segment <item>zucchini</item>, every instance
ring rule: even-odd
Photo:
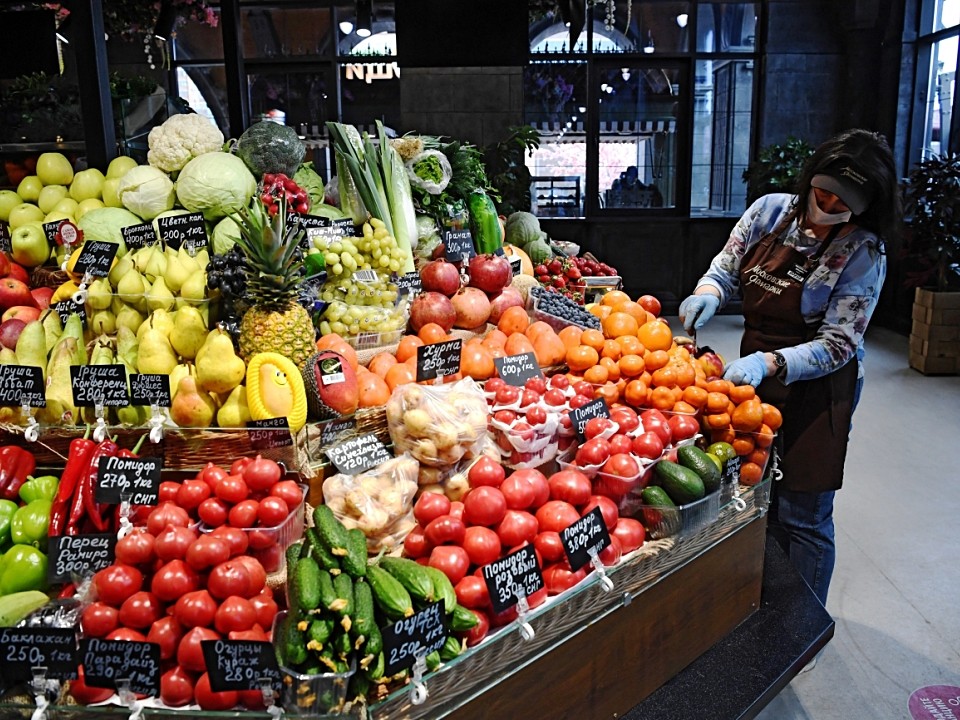
[[[414,615],[412,603],[409,593],[398,580],[385,570],[372,564],[367,570],[367,578],[371,586],[376,604],[389,619],[397,620]]]
[[[458,604],[452,614],[450,621],[450,629],[455,632],[461,632],[470,630],[477,625],[479,621],[476,615],[470,610]]]
[[[380,560],[380,566],[400,582],[414,600],[430,602],[436,599],[433,579],[425,570],[423,566],[408,558],[384,557]]]
[[[428,575],[431,579],[433,583],[433,595],[435,599],[443,599],[444,603],[445,613],[449,614],[453,612],[457,604],[456,593],[453,585],[447,576],[441,571],[435,568],[428,566],[420,566]]]
[[[365,534],[358,528],[354,528],[347,531],[347,554],[343,556],[341,561],[343,570],[355,578],[366,576],[368,554],[367,549],[367,542]]]
[[[320,590],[320,569],[313,558],[307,557],[298,560],[296,564],[293,579],[294,600],[300,611],[305,613],[315,609],[319,606],[321,597]]]
[[[313,516],[314,524],[321,542],[334,556],[340,558],[348,555],[348,536],[346,528],[335,516],[330,508],[325,505],[320,505],[315,508]]]

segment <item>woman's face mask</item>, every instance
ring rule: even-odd
[[[811,188],[808,195],[807,208],[806,216],[809,221],[816,225],[834,225],[848,222],[852,215],[850,210],[844,212],[831,214],[823,212],[817,203],[814,189]]]

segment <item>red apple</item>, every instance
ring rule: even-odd
[[[723,375],[724,367],[724,360],[720,355],[711,351],[707,351],[698,357],[697,361],[703,369],[708,380],[714,376],[719,377]]]
[[[5,274],[5,277],[15,279],[25,284],[29,284],[29,274],[25,268],[14,262],[10,261],[9,264],[9,268]]]
[[[36,303],[26,283],[11,277],[0,279],[0,307],[5,308],[11,308],[17,306],[22,306],[35,307]],[[20,267],[15,265],[11,267]]]
[[[0,277],[6,276],[10,272],[11,261],[4,253],[0,253]]]
[[[31,293],[40,310],[46,309],[50,304],[54,291],[51,287],[41,287],[32,289],[31,288]]]
[[[17,341],[26,323],[19,319],[9,319],[0,323],[0,345],[15,351]]]
[[[40,309],[31,306],[20,305],[9,308],[0,315],[0,323],[12,319],[18,319],[26,323],[39,319],[40,313]]]

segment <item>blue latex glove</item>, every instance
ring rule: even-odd
[[[679,310],[679,317],[685,330],[691,335],[703,327],[713,317],[720,305],[719,298],[711,294],[689,295],[681,304]]]
[[[757,387],[766,376],[767,367],[763,352],[759,351],[728,364],[722,378],[738,385],[748,384]]]

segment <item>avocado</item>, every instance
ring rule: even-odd
[[[698,500],[704,497],[706,493],[704,483],[697,473],[688,468],[668,460],[660,460],[655,467],[655,472],[660,482],[660,486],[670,498],[674,502],[679,505],[687,504]]]
[[[677,455],[679,464],[695,472],[700,478],[707,493],[713,492],[719,488],[721,480],[721,473],[716,463],[704,452],[695,446],[691,445],[678,448]]]

